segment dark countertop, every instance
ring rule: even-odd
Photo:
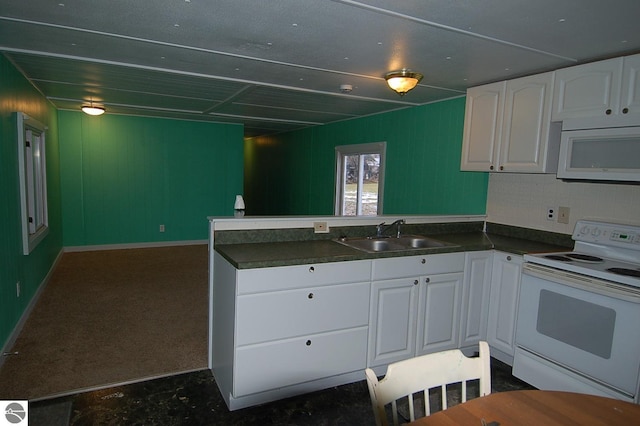
[[[393,257],[467,251],[477,251],[493,249],[518,254],[523,254],[533,252],[549,252],[566,250],[566,246],[490,233],[478,232],[465,232],[461,233],[450,233],[434,235],[433,238],[450,243],[455,244],[454,246],[391,252],[369,253],[345,246],[332,240],[321,240],[251,243],[221,244],[214,246],[219,253],[238,269],[246,269],[341,261],[347,261]]]

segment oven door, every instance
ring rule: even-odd
[[[582,376],[633,397],[637,394],[640,365],[640,289],[616,284],[543,266],[526,263],[523,267],[518,313],[516,340],[517,350],[525,350],[544,359],[550,365],[568,369],[572,374]]]

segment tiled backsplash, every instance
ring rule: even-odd
[[[572,233],[576,221],[580,219],[596,219],[614,222],[640,224],[640,184],[592,183],[559,180],[552,174],[539,175],[535,174],[492,173],[489,178],[487,201],[487,221],[503,224],[568,234]],[[570,207],[569,224],[546,220],[547,207]]]

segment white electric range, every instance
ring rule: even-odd
[[[640,386],[640,226],[636,226],[584,220],[576,224],[572,237],[575,242],[573,251],[524,255],[524,260],[519,301],[513,374],[539,388],[589,393],[639,402]]]
[[[546,266],[632,286],[640,287],[640,226],[623,225],[591,221],[577,221],[572,238],[575,242],[573,251],[524,255],[525,262]]]

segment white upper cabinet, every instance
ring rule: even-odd
[[[471,88],[467,92],[464,133],[461,163],[461,170],[536,173],[554,173],[557,168],[557,159],[559,136],[559,126],[551,125],[551,105],[554,74],[552,72]]]
[[[571,118],[640,115],[640,78],[638,74],[640,69],[640,55],[616,58],[557,70],[554,93],[552,120],[559,121]]]
[[[531,173],[554,173],[557,169],[557,161],[560,133],[560,127],[551,125],[551,105],[554,73],[545,73],[508,81],[506,85],[505,101],[502,136],[498,161],[500,171]]]
[[[635,117],[640,117],[640,54],[632,56],[626,57],[625,56],[623,64],[623,74],[620,107],[620,111],[624,114],[632,115]]]
[[[494,171],[495,158],[500,140],[500,134],[502,130],[502,121],[504,106],[504,97],[506,81],[495,83],[467,89],[461,166],[461,170],[474,171]]]

